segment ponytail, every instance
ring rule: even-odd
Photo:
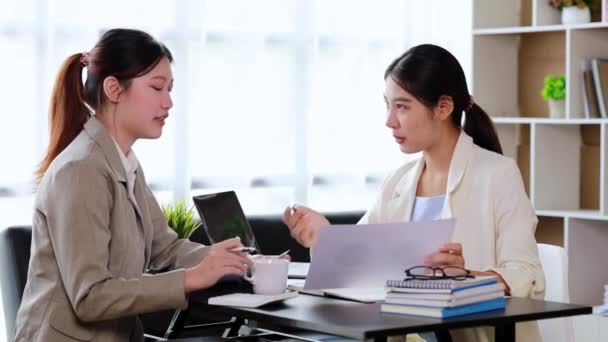
[[[437,105],[441,96],[450,96],[455,106],[451,115],[453,127],[461,128],[463,112],[466,113],[464,124],[464,132],[471,136],[475,144],[485,149],[502,154],[502,149],[492,121],[485,111],[475,103],[469,94],[465,74],[459,62],[450,52],[443,48],[432,44],[423,44],[411,48],[392,62],[385,71],[384,78],[391,77],[406,91],[411,94],[428,108],[432,109]]]
[[[477,145],[485,149],[501,154],[503,153],[501,145],[493,123],[487,113],[479,106],[473,102],[469,108],[465,111],[464,132],[473,138],[473,142]]]
[[[81,61],[83,54],[79,53],[71,56],[63,63],[56,77],[51,97],[49,112],[50,137],[47,151],[36,172],[36,183],[39,183],[52,162],[76,137],[80,133],[89,117],[89,113],[84,103],[84,88],[82,80],[82,72],[84,65]]]
[[[45,155],[36,172],[36,183],[38,184],[54,159],[71,143],[82,130],[89,117],[89,108],[97,113],[101,112],[107,100],[103,90],[103,81],[110,76],[115,77],[128,90],[131,80],[150,71],[165,57],[172,63],[173,58],[168,48],[145,32],[131,29],[112,29],[105,32],[93,48],[88,52],[75,54],[71,56],[63,63],[56,78],[51,98],[49,111],[50,139],[48,148]],[[85,85],[82,81],[82,73],[85,66],[87,72]]]

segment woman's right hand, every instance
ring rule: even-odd
[[[185,293],[187,294],[194,291],[208,288],[216,284],[219,279],[228,274],[242,274],[252,265],[252,261],[241,253],[235,252],[231,252],[234,248],[243,247],[240,239],[232,238],[212,245],[209,252],[198,265],[186,270],[185,277]]]
[[[309,208],[302,206],[287,207],[283,215],[283,220],[290,230],[291,236],[299,242],[302,246],[309,248],[316,243],[316,241],[319,229],[322,226],[330,225],[330,223],[324,216]]]

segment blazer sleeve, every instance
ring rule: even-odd
[[[175,231],[168,226],[166,219],[153,194],[149,188],[145,185],[146,199],[154,228],[154,234],[152,243],[150,263],[149,268],[157,270],[172,269],[193,267],[199,263],[209,251],[210,247],[185,239],[179,239]]]
[[[134,278],[119,277],[111,273],[107,266],[109,262],[109,245],[112,238],[110,227],[110,215],[113,202],[113,183],[111,177],[102,165],[96,165],[93,160],[69,162],[50,176],[47,189],[45,212],[49,234],[61,278],[72,307],[78,318],[84,322],[100,321],[135,315],[141,313],[176,308],[185,308],[187,304],[184,288],[184,270],[180,270],[153,275],[144,275]]]
[[[501,177],[495,177],[497,181],[493,188],[498,191],[494,205],[496,234],[496,267],[489,269],[500,274],[509,286],[511,290],[511,295],[518,297],[528,297],[536,299],[543,299],[545,290],[544,275],[540,262],[535,236],[536,227],[538,220],[524,189],[524,185],[518,168],[514,161],[510,160]]]

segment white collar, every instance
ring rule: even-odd
[[[474,148],[474,144],[472,138],[465,133],[462,129],[460,134],[451,159],[448,175],[446,194],[453,192],[461,182],[466,168]],[[395,188],[396,195],[399,196],[402,194],[415,194],[419,179],[425,164],[424,159],[421,155],[414,165],[414,172],[408,172]]]
[[[131,150],[126,156],[120,146],[112,136],[112,139],[117,149],[122,163],[126,173],[127,179],[131,175],[136,174],[137,169],[139,165],[138,159],[136,158],[135,153]]]

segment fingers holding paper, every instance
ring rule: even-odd
[[[435,266],[458,266],[464,268],[465,262],[463,255],[463,251],[462,244],[449,242],[440,245],[438,249],[434,252],[426,257],[425,256],[424,262],[426,265]]]
[[[290,235],[302,245],[306,247],[310,247],[315,243],[320,227],[331,224],[324,216],[309,208],[302,206],[293,206],[286,208],[286,209],[283,215],[283,220],[290,230]]]

